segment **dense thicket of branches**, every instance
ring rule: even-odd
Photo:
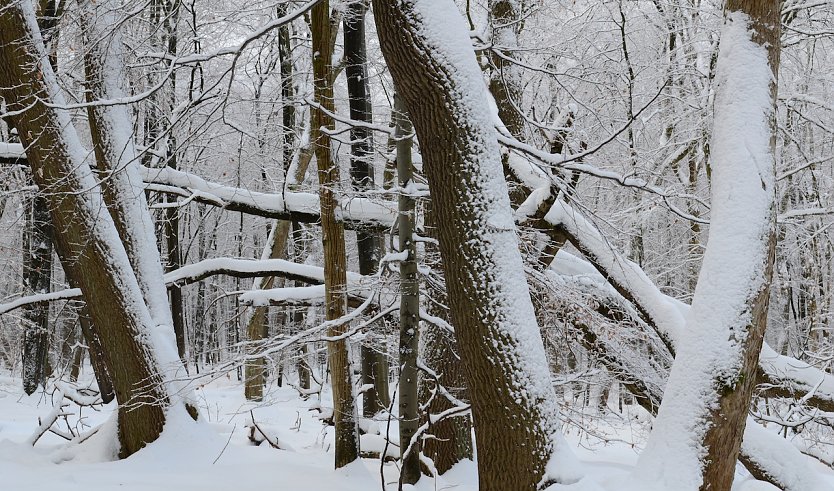
[[[726,489],[737,453],[754,475],[789,488],[772,461],[739,438],[749,408],[748,434],[773,423],[804,452],[834,463],[831,428],[834,399],[831,276],[834,272],[831,229],[834,144],[831,62],[834,9],[827,3],[744,1],[457,1],[465,25],[454,27],[452,53],[464,53],[483,86],[460,88],[461,58],[431,50],[432,27],[420,26],[415,11],[454,9],[452,2],[270,1],[180,0],[73,2],[6,0],[0,9],[0,366],[24,377],[27,391],[85,370],[88,356],[103,393],[111,383],[120,407],[144,401],[120,419],[142,436],[122,442],[126,456],[159,434],[173,378],[230,371],[245,380],[248,399],[268,399],[271,384],[291,383],[307,398],[333,383],[339,466],[360,456],[356,434],[367,419],[387,417],[393,409],[390,387],[402,387],[403,437],[415,440],[403,482],[414,482],[420,453],[424,471],[444,471],[473,451],[468,417],[472,411],[483,487],[528,489],[545,479],[570,480],[544,464],[556,447],[557,410],[513,395],[510,375],[522,373],[512,336],[502,334],[499,304],[504,287],[534,304],[515,320],[541,333],[553,382],[537,394],[587,418],[636,411],[632,402],[656,414],[674,357],[693,356],[694,337],[683,336],[686,315],[699,316],[708,294],[729,296],[727,284],[702,286],[704,251],[721,250],[721,190],[740,186],[718,168],[727,149],[713,129],[722,125],[723,47],[725,12],[769,13],[758,34],[774,58],[773,184],[762,178],[773,198],[770,285],[748,298],[751,339],[739,372],[716,385],[738,431],[705,437],[707,451],[733,440],[702,469],[707,484]],[[520,261],[488,258],[498,229],[516,237]],[[141,332],[170,333],[177,342],[158,357]],[[85,200],[100,205],[108,233],[82,213]],[[509,196],[480,201],[487,214],[467,205],[493,193],[507,180]],[[395,91],[403,98],[416,134],[394,110]],[[517,461],[522,478],[500,471],[510,448]],[[464,103],[449,94],[481,91],[485,97]],[[502,165],[503,176],[479,174],[489,163]],[[409,156],[415,173],[398,175]],[[41,25],[22,24],[23,9]],[[504,266],[519,277],[493,277]],[[513,220],[485,218],[499,209]]]

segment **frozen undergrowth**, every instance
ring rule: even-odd
[[[329,393],[325,390],[321,403],[314,397],[304,401],[292,387],[272,388],[265,403],[255,404],[244,401],[242,384],[231,377],[196,386],[196,392],[205,422],[196,425],[171,424],[157,442],[124,461],[116,461],[112,420],[112,404],[98,412],[83,408],[80,414],[90,426],[105,424],[97,434],[82,445],[68,445],[55,435],[45,434],[34,448],[23,443],[36,429],[38,420],[53,409],[49,398],[40,391],[29,397],[22,394],[20,379],[0,374],[0,472],[2,488],[17,491],[50,489],[87,491],[128,490],[225,491],[235,489],[280,489],[284,491],[313,491],[326,489],[352,491],[381,490],[378,459],[367,458],[342,470],[333,470],[332,429],[322,425],[315,408],[321,406],[327,411]],[[619,491],[622,481],[632,470],[648,430],[647,416],[641,409],[627,407],[623,415],[583,418],[581,426],[569,425],[565,436],[588,472],[585,480],[570,486],[553,486],[551,490],[594,490]],[[440,490],[473,491],[477,489],[476,466],[471,462],[463,462],[439,479],[424,478],[412,489],[420,491]],[[363,451],[380,451],[385,441],[378,432],[385,432],[387,420],[362,424],[371,431],[362,437]],[[265,443],[254,447],[248,439],[251,409],[258,424],[283,450],[276,450]],[[753,481],[740,470],[734,491],[762,491],[775,489],[766,484]],[[396,490],[396,465],[388,462],[384,467],[388,490]],[[396,444],[397,426],[393,420],[389,432]],[[829,471],[828,478],[834,490],[834,472]],[[392,444],[387,453],[394,453],[398,450]],[[71,412],[78,413],[78,406],[71,406]],[[814,464],[823,473],[823,464]]]

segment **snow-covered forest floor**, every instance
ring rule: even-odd
[[[63,491],[135,490],[186,490],[280,489],[284,491],[340,490],[351,491],[382,490],[381,470],[385,478],[385,489],[397,489],[398,465],[389,461],[380,468],[380,459],[367,457],[343,469],[333,470],[332,427],[322,424],[319,406],[328,412],[329,390],[305,400],[291,386],[273,387],[264,403],[256,404],[244,400],[242,385],[232,376],[196,385],[203,423],[198,425],[168,425],[161,439],[126,460],[117,461],[112,413],[114,403],[97,410],[70,404],[56,428],[67,430],[66,422],[83,435],[102,424],[102,428],[82,444],[70,444],[53,433],[45,433],[32,448],[27,442],[38,429],[39,420],[47,417],[53,409],[52,396],[41,391],[27,397],[22,391],[20,380],[7,372],[0,374],[0,468],[5,490],[59,489]],[[649,429],[645,414],[637,407],[626,407],[622,416],[613,411],[603,417],[575,412],[582,420],[566,426],[566,435],[586,468],[587,481],[569,488],[585,490],[616,490],[635,463]],[[412,488],[406,485],[404,489],[472,491],[477,489],[476,465],[465,461],[439,479],[425,478]],[[378,452],[384,448],[383,434],[387,428],[393,442],[387,453],[396,455],[397,422],[384,420],[362,424],[367,431],[362,437],[362,452]],[[734,491],[760,491],[777,489],[738,473]],[[252,414],[257,425],[280,449],[264,443],[256,447],[250,440]],[[815,467],[828,478],[834,490],[834,472],[820,464]]]

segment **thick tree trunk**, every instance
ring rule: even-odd
[[[456,405],[454,401],[440,393],[440,385],[455,399],[462,402],[469,402],[465,378],[458,348],[453,333],[437,326],[425,324],[425,328],[420,334],[421,352],[426,365],[437,375],[438,379],[434,380],[424,376],[420,384],[420,404],[426,406],[425,415],[436,415],[451,409]],[[428,433],[434,436],[423,441],[423,453],[433,461],[435,468],[439,474],[445,473],[461,460],[473,458],[472,427],[471,418],[467,415],[460,415],[429,424]],[[441,278],[431,276],[426,286],[428,302],[427,309],[430,314],[448,322],[446,290]],[[431,202],[425,212],[425,224],[426,234],[430,237],[437,239],[437,223]],[[433,243],[426,243],[425,259],[432,268],[439,265],[439,251]]]
[[[780,2],[773,0],[729,0],[719,50],[712,150],[712,203],[708,244],[691,309],[653,431],[638,468],[645,469],[647,477],[681,489],[725,491],[730,489],[745,426],[767,319],[769,292],[775,251],[775,103],[780,41]],[[663,464],[664,472],[651,471]]]
[[[467,34],[468,30],[454,3],[441,0],[374,0],[374,12],[382,50],[393,77],[398,94],[402,96],[421,143],[422,157],[440,227],[439,236],[453,322],[469,384],[478,450],[480,490],[528,491],[550,482],[569,482],[578,477],[576,460],[561,436],[557,407],[519,253],[506,182],[503,178],[497,139],[487,104],[486,89]]]
[[[314,88],[314,97],[319,106],[312,108],[313,122],[312,132],[320,186],[320,206],[325,275],[326,305],[326,319],[331,321],[339,319],[346,314],[347,302],[345,290],[347,282],[344,229],[342,224],[335,219],[338,204],[335,187],[339,185],[339,168],[332,156],[330,138],[321,128],[334,129],[333,119],[327,113],[334,113],[332,77],[332,51],[329,1],[325,0],[317,4],[311,11]],[[340,468],[359,458],[359,446],[356,409],[349,350],[347,340],[328,341],[328,356],[333,394],[335,433],[335,467]],[[346,331],[346,324],[335,323],[328,330],[328,336],[339,336]]]
[[[107,211],[87,160],[87,152],[83,149],[67,112],[49,107],[44,102],[64,103],[55,76],[47,61],[42,39],[38,32],[32,5],[28,2],[3,1],[0,5],[0,67],[0,94],[7,102],[9,111],[23,111],[12,119],[20,134],[37,185],[48,192],[46,196],[56,233],[56,247],[68,274],[77,280],[88,301],[94,327],[102,344],[104,357],[113,377],[116,395],[119,402],[118,424],[121,447],[120,455],[126,457],[158,437],[165,421],[165,408],[170,401],[150,347],[154,323],[113,221]]]
[[[139,285],[142,296],[153,321],[153,328],[162,332],[154,341],[154,358],[164,371],[163,378],[169,386],[169,393],[187,401],[190,392],[170,381],[180,378],[185,370],[183,325],[178,334],[168,297],[153,223],[140,182],[138,153],[135,147],[130,116],[124,106],[116,105],[88,106],[88,117],[98,169],[105,177],[102,182],[102,194]],[[79,2],[83,10],[81,19],[88,48],[85,57],[85,66],[88,84],[87,98],[91,102],[123,97],[127,80],[123,67],[122,41],[119,30],[114,28],[119,20],[114,13],[118,11],[111,2],[87,3]],[[174,246],[168,252],[179,256],[178,236],[172,241],[169,235],[168,244]],[[195,404],[186,402],[185,406],[192,418],[198,418]],[[173,340],[169,335],[172,331],[175,335]]]

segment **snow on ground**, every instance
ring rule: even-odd
[[[84,423],[92,428],[104,423],[101,430],[81,445],[68,445],[57,436],[47,432],[33,448],[24,443],[38,427],[38,418],[46,416],[52,409],[51,397],[41,391],[29,396],[23,394],[19,378],[0,373],[0,489],[18,491],[52,489],[64,491],[144,490],[223,491],[239,489],[279,489],[283,491],[306,491],[329,490],[359,491],[382,490],[379,458],[366,458],[344,469],[333,470],[333,428],[323,425],[318,417],[321,406],[326,414],[330,401],[326,390],[320,403],[316,395],[304,401],[293,387],[271,388],[267,401],[256,405],[244,399],[242,386],[233,375],[195,387],[204,423],[170,425],[159,440],[128,459],[115,461],[113,404],[98,412],[85,407],[79,412]],[[621,416],[610,416],[604,420],[578,415],[583,421],[569,426],[566,437],[587,470],[587,478],[572,486],[553,486],[551,490],[589,491],[616,490],[633,468],[648,431],[647,416],[639,409],[634,409]],[[466,461],[438,479],[424,478],[414,487],[404,487],[412,491],[477,491],[476,465]],[[363,422],[363,428],[371,430],[363,437],[363,451],[382,451],[387,421]],[[248,440],[251,412],[257,423],[282,449],[277,450],[264,443],[256,447]],[[769,491],[775,489],[764,483],[754,482],[739,473],[734,491]],[[397,464],[387,463],[382,467],[388,490],[396,490]],[[393,420],[388,431],[396,444],[397,424]],[[78,420],[78,406],[67,408],[75,414],[68,419],[75,425]],[[394,456],[399,450],[392,444],[387,452]]]

